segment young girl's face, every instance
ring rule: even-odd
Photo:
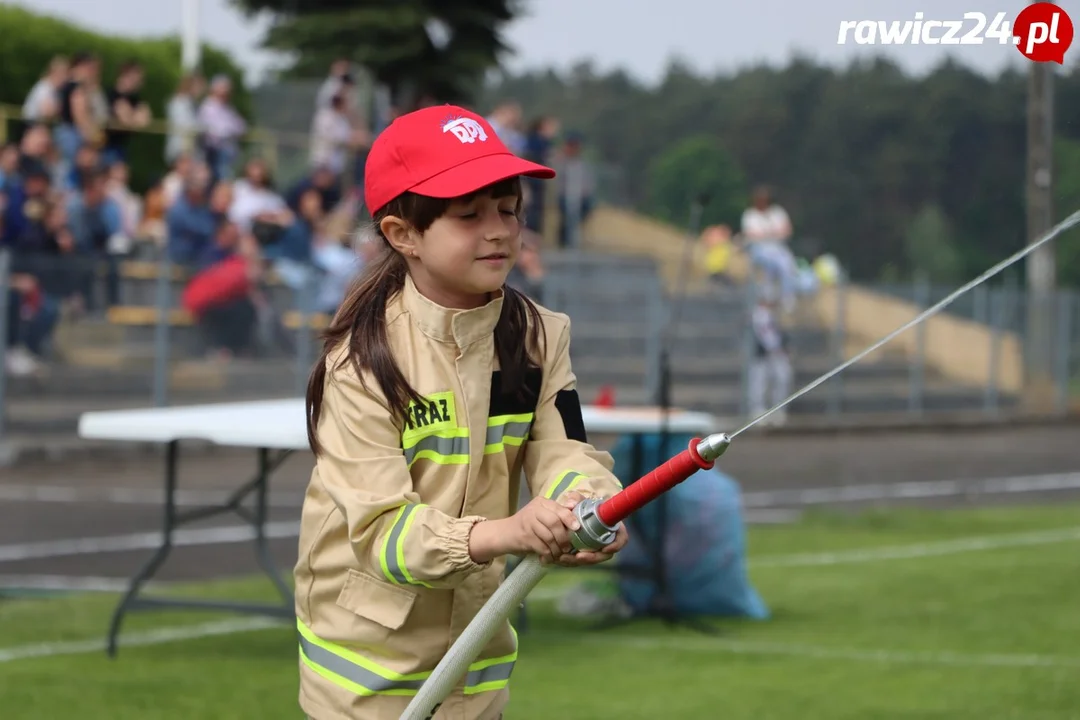
[[[405,249],[413,279],[420,291],[436,303],[449,307],[466,309],[485,305],[489,294],[501,289],[520,252],[520,221],[517,214],[519,196],[515,194],[498,197],[482,193],[470,198],[457,200],[422,235],[413,235],[411,246]]]

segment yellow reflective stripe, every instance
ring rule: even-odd
[[[455,429],[458,425],[456,417],[455,399],[451,390],[432,394],[423,398],[424,403],[410,402],[407,411],[407,425],[402,438],[406,446],[415,444],[415,440],[431,434]]]
[[[418,510],[427,506],[424,504],[406,504],[399,508],[390,529],[386,534],[380,555],[380,565],[386,578],[396,584],[413,584],[431,588],[426,582],[415,580],[407,570],[404,554],[404,539],[415,517]]]
[[[504,425],[510,423],[531,423],[534,418],[534,413],[523,413],[519,414],[515,414],[495,416],[489,418],[487,424],[489,428],[499,425]]]
[[[299,650],[304,664],[321,677],[343,689],[361,696],[381,695],[414,696],[432,672],[401,674],[383,667],[343,647],[320,639],[297,618],[297,627],[300,634]],[[469,666],[465,681],[464,694],[471,695],[501,689],[507,686],[518,656],[518,637],[515,629],[511,626],[515,650],[508,655],[474,662]]]
[[[560,474],[549,489],[543,496],[549,499],[556,499],[564,493],[574,488],[585,476],[573,470],[567,470]]]
[[[345,648],[321,640],[298,619],[297,626],[300,636],[299,647],[302,660],[311,669],[329,682],[360,696],[383,695],[414,696],[431,672],[403,674],[385,668]]]
[[[534,417],[533,413],[496,416],[488,419],[485,442],[484,454],[494,454],[505,451],[506,446],[521,446],[527,439]]]
[[[465,695],[469,695],[498,690],[506,687],[512,674],[518,655],[518,636],[516,630],[511,625],[511,631],[514,638],[514,651],[508,655],[476,662],[469,666],[463,691]]]
[[[469,463],[469,432],[467,428],[460,428],[454,427],[420,436],[413,435],[408,437],[403,434],[402,441],[403,452],[409,467],[419,459],[427,459],[439,464],[452,465]]]

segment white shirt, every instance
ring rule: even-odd
[[[59,98],[57,90],[47,78],[43,78],[34,85],[27,97],[22,109],[22,114],[26,120],[37,120],[42,118],[44,114],[44,105],[49,100],[54,101],[54,110],[59,110],[58,102]]]
[[[259,214],[279,211],[288,208],[282,197],[272,190],[255,187],[245,180],[239,180],[235,182],[233,200],[228,213],[229,219],[236,224],[245,232],[249,232],[253,221]]]
[[[790,233],[791,226],[789,216],[781,206],[774,204],[763,211],[753,207],[746,209],[743,214],[741,224],[742,233],[751,241],[771,241],[775,242],[786,240]]]
[[[237,139],[247,132],[247,125],[243,118],[230,106],[211,96],[205,99],[200,106],[198,112],[198,120],[208,139],[208,144],[218,147],[227,146],[231,147]]]
[[[347,156],[346,148],[352,135],[352,128],[347,116],[329,107],[324,107],[317,110],[313,120],[311,142],[311,165],[328,165],[335,173],[339,173],[344,169]]]
[[[195,135],[199,129],[199,124],[194,100],[190,96],[174,95],[167,104],[167,120],[170,133],[168,137],[166,148],[166,159],[170,161],[182,152],[194,149]]]

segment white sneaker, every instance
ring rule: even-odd
[[[23,377],[35,374],[41,369],[41,363],[27,350],[21,346],[19,347],[10,348],[6,351],[4,360],[6,372],[12,376]]]

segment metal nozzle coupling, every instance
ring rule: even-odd
[[[576,505],[573,511],[581,525],[580,529],[571,534],[572,545],[577,550],[599,550],[614,542],[618,525],[609,528],[598,516],[596,510],[602,502],[598,499],[588,497]]]
[[[714,461],[725,453],[731,442],[731,437],[725,433],[716,433],[705,438],[698,444],[697,450],[702,459],[708,462]]]

